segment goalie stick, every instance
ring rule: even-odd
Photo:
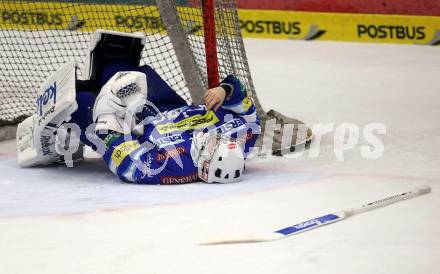
[[[251,243],[272,241],[284,238],[329,224],[339,221],[351,216],[395,203],[401,201],[405,200],[431,192],[431,188],[428,186],[424,186],[416,189],[391,196],[368,203],[356,208],[350,208],[305,221],[270,233],[252,236],[246,236],[233,238],[215,239],[209,241],[201,242],[200,245],[236,244],[241,243]]]

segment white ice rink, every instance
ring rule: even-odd
[[[365,274],[378,273],[389,274],[440,273],[440,47],[290,41],[246,40],[246,49],[260,100],[267,109],[272,108],[305,121],[312,127],[317,124],[333,124],[335,129],[345,123],[353,123],[359,127],[361,136],[356,147],[343,153],[344,161],[337,161],[334,133],[325,134],[319,144],[319,154],[310,155],[310,149],[301,157],[274,157],[250,160],[244,182],[232,185],[209,185],[200,183],[175,186],[128,185],[117,180],[99,159],[89,159],[71,169],[64,167],[21,169],[16,166],[14,142],[0,143],[0,274],[38,274],[189,273],[193,274],[238,273]],[[358,205],[427,184],[432,187],[432,193],[359,215],[340,222],[275,242],[221,246],[197,246],[198,241],[215,236],[269,232],[340,209]],[[380,159],[364,159],[360,149],[369,143],[362,136],[363,128],[370,123],[383,123],[386,127],[386,135],[378,135],[386,148]]]

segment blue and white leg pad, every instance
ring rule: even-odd
[[[78,144],[69,147],[79,149],[79,135],[73,127],[60,126],[64,123],[70,120],[72,114],[78,107],[75,99],[76,95],[75,84],[76,77],[75,70],[75,62],[69,62],[64,65],[47,79],[40,87],[36,101],[36,112],[18,125],[16,138],[17,144],[17,155],[19,166],[26,167],[45,165],[62,160],[63,156],[59,153],[69,151],[68,146],[74,142]],[[65,144],[67,139],[70,144]]]

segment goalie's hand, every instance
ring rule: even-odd
[[[217,111],[220,106],[222,106],[223,103],[226,97],[226,92],[224,88],[220,87],[216,87],[206,91],[204,98],[205,104],[208,110],[212,110]]]

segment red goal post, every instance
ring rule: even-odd
[[[206,60],[207,65],[208,85],[209,88],[213,88],[219,84],[219,75],[218,66],[217,49],[215,27],[215,17],[214,0],[202,0],[203,19],[204,25],[203,23],[205,37],[204,38],[205,42]]]

